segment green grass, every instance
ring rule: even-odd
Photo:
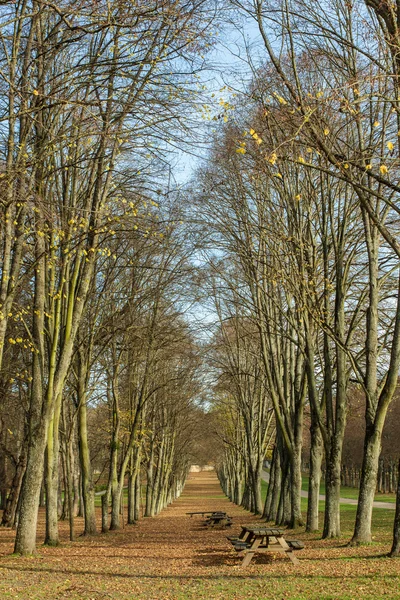
[[[354,499],[357,500],[358,498],[359,492],[358,488],[351,487],[345,486],[341,486],[341,497],[344,498]],[[396,503],[396,497],[395,493],[378,493],[378,491],[375,495],[375,501],[388,502]],[[302,491],[308,491],[309,477],[305,475],[302,475]],[[325,485],[323,480],[321,480],[320,491],[320,495],[325,495]],[[269,469],[264,469],[265,471],[269,473]]]
[[[345,498],[358,500],[359,489],[345,486],[341,486],[341,497]],[[395,503],[396,501],[396,496],[394,493],[390,494],[376,493],[375,496],[375,501]],[[308,491],[309,476],[303,475],[302,478],[302,491]],[[320,495],[325,495],[325,485],[323,481],[321,481],[320,490]],[[262,481],[262,490],[264,490],[265,495],[268,488],[268,484],[264,481]]]
[[[341,497],[346,498],[358,500],[359,489],[345,486],[341,486]],[[395,502],[396,500],[395,494],[387,494],[375,493],[375,501],[388,502]],[[309,480],[308,476],[303,475],[302,480],[302,490],[308,491],[308,486]],[[320,491],[320,495],[325,495],[325,487],[324,482],[321,482]]]

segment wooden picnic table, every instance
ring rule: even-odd
[[[187,512],[186,514],[191,516],[192,517],[194,515],[209,516],[214,515],[227,515],[227,513],[222,511],[201,511],[199,512]]]
[[[242,530],[238,538],[228,537],[235,549],[243,559],[240,566],[244,567],[249,564],[256,553],[263,553],[268,552],[285,554],[291,560],[294,565],[300,563],[295,555],[294,557],[293,551],[302,549],[304,547],[301,541],[295,540],[285,540],[285,530],[277,528],[265,527],[258,525],[250,525],[246,526],[242,526]]]
[[[222,511],[205,511],[203,512],[193,512],[185,513],[191,516],[196,515],[201,515],[206,518],[203,524],[206,526],[211,527],[219,526],[222,527],[228,527],[232,525],[232,518],[226,512]]]

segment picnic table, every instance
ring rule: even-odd
[[[185,513],[191,516],[196,515],[200,515],[206,518],[203,524],[208,527],[213,527],[217,526],[222,527],[230,527],[232,524],[232,518],[226,512],[220,511],[204,511],[202,512],[191,512]]]
[[[265,527],[257,525],[249,525],[247,526],[242,526],[242,530],[239,537],[228,537],[239,556],[243,558],[241,565],[243,567],[247,566],[251,561],[256,553],[263,553],[268,552],[285,554],[291,560],[294,565],[300,563],[295,555],[294,557],[293,551],[302,549],[304,547],[303,543],[297,540],[285,540],[285,530],[277,528]]]

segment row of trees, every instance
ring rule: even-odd
[[[338,0],[324,5],[306,0],[233,1],[234,9],[255,23],[260,34],[258,52],[266,55],[259,68],[254,68],[247,95],[214,138],[214,146],[194,194],[198,208],[195,219],[205,227],[207,261],[217,283],[220,324],[215,343],[221,343],[217,408],[225,415],[225,453],[219,472],[228,492],[237,485],[232,467],[242,457],[244,474],[254,469],[245,411],[254,409],[262,441],[268,440],[268,402],[273,409],[277,431],[265,517],[300,526],[301,458],[305,405],[311,419],[310,477],[307,530],[318,529],[318,496],[322,459],[325,463],[326,502],[323,537],[340,536],[340,509],[341,460],[349,397],[356,392],[365,398],[365,434],[360,490],[353,544],[371,540],[372,504],[376,487],[383,426],[397,386],[400,363],[400,320],[398,212],[399,177],[398,8],[393,3]],[[392,553],[399,552],[398,518]],[[254,509],[261,511],[254,490]]]
[[[179,492],[186,476],[190,452],[190,425],[179,427],[191,413],[196,392],[194,343],[176,299],[187,275],[187,250],[171,194],[166,189],[168,151],[181,136],[184,114],[189,118],[198,88],[197,73],[212,35],[213,5],[207,0],[138,2],[116,0],[87,3],[71,0],[49,3],[38,0],[20,0],[1,6],[0,99],[2,164],[0,176],[1,196],[0,318],[1,428],[2,453],[15,462],[14,480],[9,494],[2,483],[3,523],[12,524],[18,511],[15,553],[28,554],[35,550],[37,516],[43,478],[45,483],[46,543],[58,544],[58,507],[60,495],[60,448],[62,452],[70,519],[73,519],[74,473],[79,462],[86,533],[95,530],[93,484],[87,424],[94,410],[104,412],[103,438],[110,449],[107,499],[111,504],[111,528],[118,527],[123,487],[129,474],[130,520],[137,518],[140,464],[147,463],[146,514],[154,514]],[[159,209],[160,181],[169,200]]]
[[[70,0],[50,4],[36,0],[20,0],[1,7],[0,98],[2,163],[0,175],[1,224],[0,291],[1,461],[15,461],[11,492],[1,485],[5,524],[18,520],[15,552],[30,553],[34,550],[39,501],[46,498],[46,543],[57,544],[61,477],[65,482],[64,506],[74,535],[73,511],[81,494],[87,534],[95,529],[91,450],[100,469],[108,468],[105,509],[111,503],[111,529],[119,526],[124,484],[128,483],[130,522],[138,518],[141,466],[146,472],[146,515],[153,515],[181,490],[188,468],[198,413],[192,402],[199,396],[198,359],[195,342],[182,313],[190,307],[183,293],[193,269],[187,235],[196,235],[195,252],[204,252],[208,265],[204,285],[219,323],[209,347],[208,362],[218,377],[213,393],[218,432],[224,444],[218,470],[225,490],[239,503],[278,522],[301,525],[301,465],[306,409],[310,417],[310,482],[306,529],[318,529],[318,496],[322,460],[325,464],[326,505],[323,537],[340,536],[339,505],[343,443],[350,395],[357,393],[365,399],[365,435],[359,500],[353,543],[369,541],[383,427],[397,385],[400,362],[400,321],[398,213],[399,174],[398,7],[387,2],[335,0],[324,7],[310,0],[233,0],[227,3],[235,19],[253,20],[259,31],[259,68],[249,47],[253,78],[235,112],[222,99],[224,124],[214,136],[207,165],[200,171],[189,204],[194,231],[182,230],[180,201],[166,184],[166,157],[173,144],[185,145],[193,129],[183,122],[199,96],[198,72],[212,39],[213,5],[209,0],[99,1],[90,5]],[[270,483],[266,506],[260,503],[261,464],[274,439]],[[104,446],[91,438],[96,427],[103,431]],[[399,552],[399,518],[396,523],[393,553]],[[103,530],[109,526],[107,510],[103,513]]]

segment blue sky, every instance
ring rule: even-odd
[[[253,20],[236,17],[236,23],[226,23],[220,30],[217,43],[205,58],[211,67],[203,72],[200,82],[208,89],[204,90],[206,96],[205,103],[210,107],[210,117],[221,112],[221,100],[229,101],[233,105],[239,99],[251,77],[251,68],[249,64],[247,49],[251,48],[252,61],[255,67],[259,66],[265,56],[260,39],[258,28]],[[198,165],[207,152],[207,140],[211,136],[207,136],[211,126],[212,131],[224,121],[207,121],[199,115],[200,138],[205,136],[205,141],[201,140],[190,152],[178,152],[178,156],[173,169],[174,178],[179,185],[184,185],[189,181]]]

